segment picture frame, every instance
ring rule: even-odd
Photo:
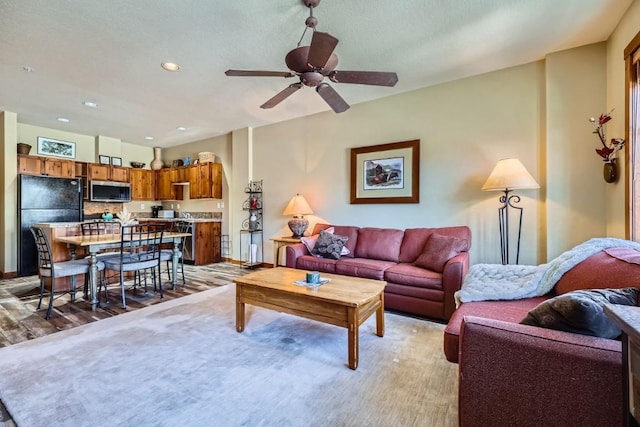
[[[111,165],[116,166],[122,166],[122,158],[118,157],[111,157]]]
[[[419,203],[420,171],[420,140],[414,140],[352,148],[350,159],[350,204],[414,203]]]
[[[99,164],[108,165],[110,164],[110,157],[105,155],[99,155]]]
[[[37,153],[42,155],[65,158],[75,159],[76,155],[76,151],[75,142],[64,141],[45,137],[38,136],[37,139]]]

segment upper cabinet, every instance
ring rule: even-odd
[[[189,166],[189,183],[190,199],[213,198],[222,198],[222,165],[219,163],[200,163],[200,164]]]
[[[181,200],[183,197],[183,186],[179,185],[173,185],[174,182],[178,182],[176,172],[171,168],[164,168],[156,171],[156,195],[158,200]]]
[[[88,180],[104,181],[108,181],[129,182],[129,168],[124,167],[93,163],[88,163]]]
[[[18,155],[18,173],[32,175],[45,175],[49,176],[71,178],[75,177],[75,163],[73,160],[61,159],[49,157],[44,157],[24,155]]]
[[[131,199],[144,201],[147,200],[156,200],[156,193],[155,174],[153,170],[145,169],[129,169],[129,175],[131,187]]]

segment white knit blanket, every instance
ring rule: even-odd
[[[593,238],[567,251],[548,263],[537,266],[523,265],[477,264],[472,266],[467,274],[460,290],[455,293],[456,306],[465,302],[491,300],[510,300],[546,295],[566,272],[590,256],[602,250],[614,247],[621,247],[632,248],[640,251],[640,243],[614,238]]]

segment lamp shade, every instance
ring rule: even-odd
[[[519,160],[514,158],[508,158],[499,160],[481,189],[485,191],[501,190],[502,191],[516,189],[536,189],[540,187],[536,181]]]
[[[291,215],[298,216],[308,214],[313,214],[313,211],[304,197],[304,196],[297,194],[290,200],[282,215]]]

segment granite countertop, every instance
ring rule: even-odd
[[[181,221],[197,223],[218,222],[222,222],[222,219],[208,218],[139,218],[139,220],[146,221],[153,221],[172,222]],[[39,223],[34,225],[36,226],[52,228],[68,228],[77,227],[83,222],[52,222],[50,223]],[[94,220],[88,220],[87,222],[91,222]]]
[[[214,218],[138,218],[139,220],[150,221],[176,222],[178,221],[191,222],[222,222],[222,220]]]

